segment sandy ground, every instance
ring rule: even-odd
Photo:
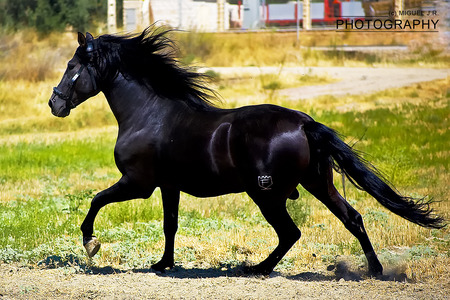
[[[450,299],[450,282],[409,283],[404,280],[396,281],[389,277],[382,279],[367,279],[357,276],[347,269],[341,270],[336,267],[333,271],[319,270],[292,275],[282,274],[275,272],[268,278],[241,277],[238,270],[221,270],[178,267],[164,274],[157,274],[147,270],[136,270],[124,273],[110,268],[89,270],[88,274],[72,267],[65,267],[57,269],[41,268],[30,269],[8,264],[0,264],[0,299],[177,299]],[[389,88],[399,87],[421,82],[449,77],[449,69],[373,68],[313,67],[311,68],[284,68],[282,72],[289,72],[295,74],[326,74],[331,77],[343,79],[331,84],[286,89],[279,92],[292,100],[331,94],[336,95],[370,93]],[[266,72],[278,72],[278,68],[213,68],[219,73],[249,73],[257,75]]]
[[[147,270],[138,270],[122,273],[107,268],[94,270],[91,274],[74,273],[72,268],[48,269],[32,269],[3,264],[0,268],[0,299],[449,299],[450,291],[449,282],[443,283],[412,283],[387,280],[370,279],[360,280],[354,277],[339,276],[336,272],[307,272],[294,275],[285,275],[275,272],[269,277],[244,277],[236,276],[236,271],[224,271],[213,269],[185,269],[178,267],[164,274],[157,274]]]
[[[411,85],[417,83],[430,81],[438,79],[444,79],[450,76],[450,69],[405,68],[379,68],[357,67],[283,67],[280,71],[285,74],[304,75],[312,75],[327,76],[333,78],[339,79],[339,81],[329,84],[321,85],[305,86],[280,90],[278,94],[286,97],[291,100],[307,99],[326,95],[341,96],[349,94],[357,94],[372,93],[390,88],[396,88]],[[279,73],[280,69],[276,67],[218,67],[211,69],[221,74],[228,75],[251,74],[255,76],[268,73]]]

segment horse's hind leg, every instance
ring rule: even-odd
[[[161,271],[167,268],[172,268],[174,265],[174,248],[175,236],[178,226],[177,224],[178,220],[178,211],[180,195],[180,192],[176,190],[168,190],[161,188],[163,205],[164,215],[164,226],[165,244],[165,248],[163,256],[161,260],[157,263],[151,266],[154,270]]]
[[[330,166],[321,172],[302,180],[301,184],[312,194],[328,207],[334,215],[338,217],[342,221],[344,225],[359,241],[368,261],[369,271],[370,275],[382,275],[382,266],[377,257],[364,227],[362,217],[339,193],[336,189],[333,183],[332,167]]]
[[[291,218],[286,209],[286,199],[280,199],[264,197],[265,198],[255,197],[250,195],[255,202],[259,207],[263,215],[267,221],[274,229],[279,239],[279,244],[271,254],[263,261],[257,265],[247,268],[250,273],[267,275],[271,273],[273,269],[300,237],[301,233]]]

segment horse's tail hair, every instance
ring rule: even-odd
[[[337,132],[317,122],[312,121],[304,124],[304,129],[310,145],[312,156],[316,158],[319,164],[328,163],[332,163],[334,167],[338,172],[342,173],[358,188],[366,191],[385,207],[394,213],[414,223],[427,228],[442,228],[446,226],[444,219],[434,214],[430,205],[433,201],[422,198],[418,199],[402,196],[398,193],[380,173],[376,168],[361,156],[361,154],[342,141]]]

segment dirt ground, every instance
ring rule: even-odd
[[[332,95],[337,97],[347,95],[355,95],[376,92],[391,88],[397,88],[410,85],[417,83],[431,81],[439,79],[444,79],[450,76],[450,69],[410,68],[357,67],[283,67],[281,73],[287,74],[292,74],[297,76],[306,75],[328,76],[339,80],[337,82],[326,84],[306,86],[284,89],[278,91],[279,95],[284,96],[291,100],[307,99],[327,95]],[[251,74],[255,76],[268,73],[279,73],[280,69],[277,67],[216,67],[211,69],[218,73],[228,75]]]
[[[385,280],[375,279],[363,279],[348,270],[343,271],[322,271],[306,272],[294,275],[288,275],[275,272],[269,277],[247,277],[239,276],[239,271],[233,270],[202,269],[194,268],[190,269],[179,267],[162,274],[157,274],[145,269],[123,272],[109,268],[91,270],[89,275],[69,267],[54,269],[40,268],[32,269],[2,263],[0,267],[0,299],[449,299],[450,291],[450,282],[420,283],[409,283],[405,281],[396,281],[389,277]]]

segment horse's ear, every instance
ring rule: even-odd
[[[93,40],[94,39],[92,35],[88,32],[86,32],[86,40],[89,41]]]
[[[78,42],[81,47],[87,46],[86,45],[86,39],[84,35],[80,32],[78,32]]]

